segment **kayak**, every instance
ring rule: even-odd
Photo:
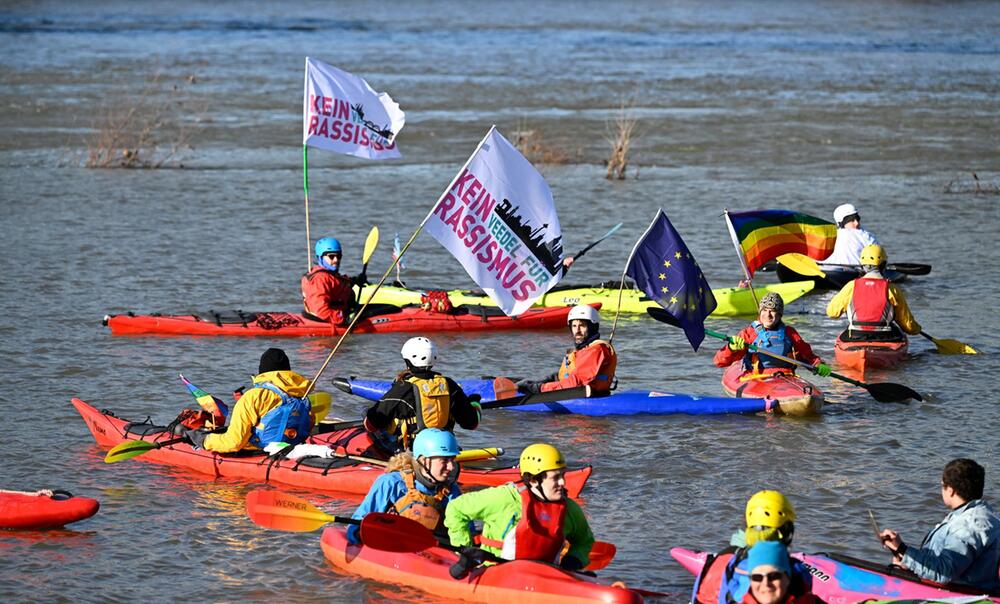
[[[0,491],[0,529],[40,530],[58,528],[77,521],[92,517],[98,512],[100,505],[97,500],[84,497],[77,497],[66,491],[55,490],[52,496],[18,492]]]
[[[608,396],[571,399],[553,402],[503,407],[508,411],[547,412],[593,416],[626,415],[661,415],[678,414],[699,415],[770,412],[783,412],[774,401],[763,398],[706,397],[658,391],[640,390],[615,391]],[[389,389],[391,381],[366,380],[350,377],[333,379],[334,385],[346,392],[371,400],[378,400]],[[497,399],[492,380],[459,380],[459,384],[468,395],[479,394],[484,401]]]
[[[260,451],[247,451],[234,454],[221,454],[193,448],[189,443],[177,443],[151,450],[138,457],[143,460],[167,465],[216,478],[228,478],[257,483],[273,482],[305,489],[337,492],[343,494],[365,496],[375,479],[385,471],[383,465],[342,457],[326,458],[306,457],[295,460],[272,458]],[[109,448],[129,440],[164,441],[177,438],[164,427],[148,422],[130,422],[106,410],[99,410],[79,398],[73,398],[72,403],[84,420],[98,445]],[[520,470],[515,466],[498,467],[492,462],[461,465],[460,482],[462,486],[495,486],[520,480]],[[350,428],[311,437],[309,443],[334,446],[339,454],[358,455],[367,452],[345,442],[358,442],[351,437],[360,429]],[[566,473],[566,487],[571,497],[578,497],[592,471],[590,466],[572,469]]]
[[[798,283],[805,280],[813,282],[816,290],[840,290],[849,282],[863,276],[864,272],[861,268],[839,267],[825,267],[819,262],[820,269],[826,276],[822,277],[801,274],[777,262],[777,275],[779,280],[784,283]],[[885,275],[890,282],[898,283],[906,280],[908,275],[892,270],[886,270]]]
[[[535,302],[534,307],[557,307],[569,305],[601,303],[605,309],[613,310],[618,307],[620,282],[614,281],[591,285],[557,285]],[[749,288],[719,288],[712,290],[718,304],[711,316],[751,316],[757,314],[757,304]],[[419,304],[426,289],[408,288],[396,281],[393,286],[383,286],[375,294],[372,302],[398,305]],[[815,285],[811,280],[805,279],[795,283],[780,283],[753,288],[758,299],[770,291],[779,293],[787,304],[811,291]],[[646,309],[658,305],[632,284],[628,283],[621,297],[621,311],[627,313],[645,313]],[[447,295],[453,304],[495,306],[495,302],[481,290],[449,290]],[[369,285],[361,291],[359,299],[370,297],[374,287]]]
[[[953,585],[943,586],[922,580],[914,574],[898,567],[875,563],[836,554],[815,554],[793,553],[793,557],[804,562],[813,577],[812,592],[827,604],[846,604],[880,598],[925,598],[930,599],[954,597],[965,595],[984,595],[983,590]],[[670,555],[695,576],[699,576],[709,554],[680,548],[672,548]],[[992,594],[991,600],[1000,602],[1000,594]]]
[[[456,580],[450,576],[448,568],[458,560],[458,554],[442,547],[434,547],[415,553],[393,553],[348,543],[344,527],[327,527],[322,534],[321,546],[327,560],[339,569],[376,581],[416,588],[448,600],[468,602],[515,602],[519,604],[592,602],[615,603],[643,603],[643,597],[636,591],[608,584],[582,574],[565,571],[553,565],[527,560],[516,560],[473,570],[465,579]]]
[[[742,361],[737,361],[728,367],[723,374],[722,381],[723,390],[730,396],[740,398],[744,397],[757,398],[768,397],[774,399],[785,414],[796,416],[814,415],[820,412],[824,403],[824,395],[821,390],[809,382],[793,373],[783,373],[745,378]]]
[[[872,341],[844,342],[842,333],[835,342],[835,358],[840,366],[856,370],[862,373],[870,369],[889,369],[893,368],[906,358],[908,351],[908,341],[904,336],[902,340],[884,342]]]
[[[171,315],[160,314],[138,315],[131,312],[123,315],[106,315],[102,321],[115,335],[134,334],[308,337],[313,336],[339,336],[347,327],[336,327],[324,322],[310,320],[300,314],[280,312],[250,312],[236,311],[229,313],[210,312],[201,314]],[[570,307],[532,308],[517,317],[508,317],[496,308],[484,307],[460,307],[449,313],[434,312],[411,306],[402,308],[397,312],[372,316],[359,320],[353,333],[477,331],[528,329],[551,329],[564,327]]]

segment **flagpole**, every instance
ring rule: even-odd
[[[356,313],[347,328],[341,335],[334,347],[314,377],[310,382],[303,397],[308,396],[331,361],[340,348],[344,341],[354,328],[366,309],[374,298],[376,294],[398,264],[405,253],[434,213],[440,204],[453,188],[458,180],[496,127],[494,124],[478,144],[473,152],[459,170],[428,213],[416,228],[414,232],[402,249],[399,254],[387,268],[368,298]]]
[[[307,273],[311,271],[311,263],[312,255],[310,229],[309,204],[308,181],[308,145],[303,143],[303,181],[305,201],[305,231],[307,243]]]
[[[728,230],[742,268],[747,280],[755,306],[759,306],[759,302],[753,285],[752,276],[748,268],[733,225],[729,217],[728,209],[724,209],[724,215]]]
[[[623,272],[619,290],[618,305],[610,336],[608,340],[610,344],[613,340],[621,311],[621,302],[627,271],[633,257],[639,245],[649,233],[659,216],[663,211],[660,207],[657,213],[645,231],[640,236],[634,245],[626,262]]]

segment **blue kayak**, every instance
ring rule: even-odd
[[[656,415],[683,414],[697,415],[712,414],[739,414],[778,411],[774,401],[758,398],[705,397],[648,390],[614,391],[610,396],[571,399],[559,401],[504,407],[510,410],[534,412],[548,412],[594,416],[647,414]],[[333,383],[341,390],[371,400],[378,400],[389,388],[392,382],[351,378],[334,378]],[[479,394],[484,402],[496,399],[492,380],[480,379],[476,380],[460,380],[459,384],[468,395]]]

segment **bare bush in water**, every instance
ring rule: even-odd
[[[637,122],[633,112],[633,104],[622,101],[619,111],[613,120],[609,120],[606,124],[607,133],[605,137],[611,148],[611,153],[606,163],[607,167],[606,178],[624,180],[629,160],[629,153]]]
[[[568,163],[570,159],[569,155],[563,146],[549,144],[539,130],[529,129],[525,121],[521,119],[514,133],[512,144],[533,164],[563,164]]]
[[[166,84],[158,73],[141,92],[135,94],[130,91],[109,95],[92,123],[84,165],[88,168],[160,168],[171,162],[178,162],[183,151],[190,148],[191,130],[185,119],[191,112],[187,107],[190,103],[190,87],[195,84],[195,76],[188,76],[182,83]]]
[[[996,195],[1000,195],[1000,184],[993,182],[982,182],[976,172],[971,172],[972,180],[971,182],[963,175],[954,178],[947,183],[944,188],[944,193],[949,194],[966,194],[970,193],[978,195],[987,194]]]

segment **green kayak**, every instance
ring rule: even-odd
[[[546,307],[601,303],[604,312],[613,312],[618,304],[619,282],[606,282],[594,285],[558,285],[539,299],[534,305]],[[749,288],[717,288],[712,290],[719,305],[711,316],[756,316],[757,307]],[[420,304],[422,295],[427,289],[411,287],[396,282],[391,286],[384,286],[379,289],[371,302],[397,305]],[[779,292],[787,305],[815,288],[813,280],[796,282],[772,284],[753,288],[758,299],[768,292]],[[628,283],[621,297],[621,311],[627,313],[644,313],[648,307],[656,306],[655,302]],[[497,305],[481,290],[449,290],[448,295],[453,305],[472,305],[493,306]],[[366,286],[359,297],[363,301],[370,296],[374,286]]]

